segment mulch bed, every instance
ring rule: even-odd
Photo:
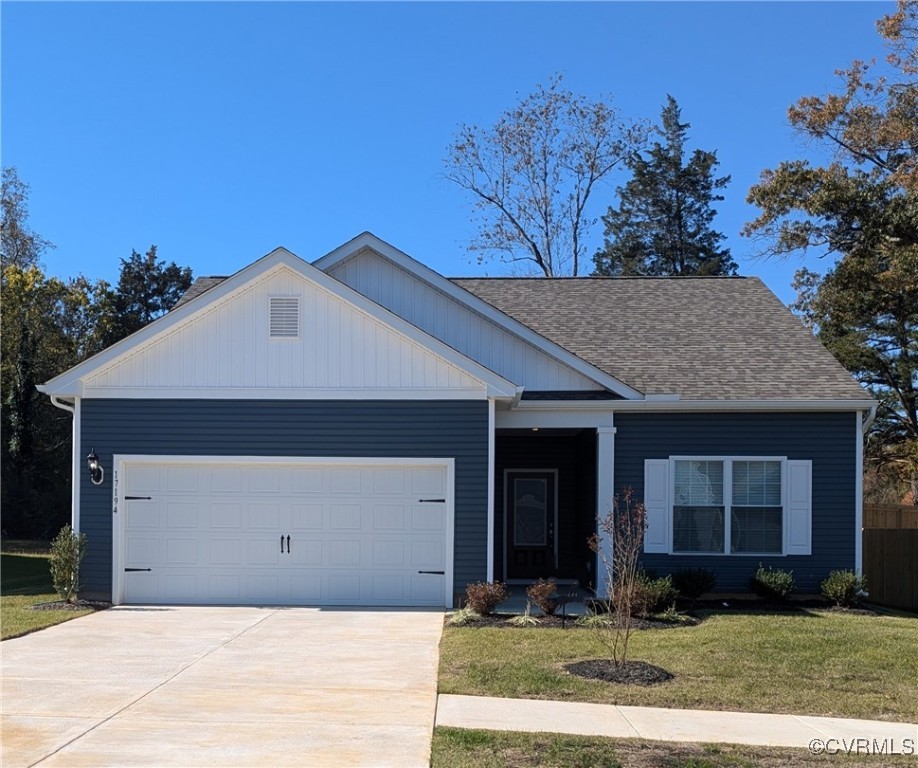
[[[569,673],[583,678],[600,680],[611,683],[650,686],[660,684],[674,679],[674,675],[662,668],[643,661],[635,660],[627,661],[618,667],[610,659],[592,659],[563,665]]]
[[[464,627],[478,628],[527,629],[566,629],[589,630],[593,627],[576,624],[578,616],[569,616],[563,621],[561,616],[536,616],[539,624],[518,626],[507,621],[514,616],[510,614],[496,614],[482,617],[478,620],[462,625]],[[635,617],[632,621],[632,628],[640,630],[667,629],[697,625],[701,621],[694,617],[684,616],[682,621],[670,621],[652,618],[644,619]]]
[[[63,601],[55,601],[36,604],[30,607],[31,610],[43,611],[52,610],[65,610],[76,611],[89,609],[94,611],[103,610],[110,608],[112,604],[110,602],[96,601],[79,599],[70,603]]]

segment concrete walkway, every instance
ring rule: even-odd
[[[668,741],[741,744],[784,747],[810,748],[814,751],[844,752],[846,745],[852,745],[850,752],[858,752],[856,739],[862,739],[860,753],[881,751],[885,739],[886,753],[918,754],[918,725],[824,717],[655,708],[537,700],[513,699],[441,694],[438,698],[436,725],[470,729],[560,733]]]
[[[0,763],[4,767],[165,766],[428,766],[436,700],[438,652],[443,612],[350,609],[132,606],[110,609],[2,643],[2,722]]]

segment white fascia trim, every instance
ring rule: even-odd
[[[488,396],[487,389],[387,389],[383,390],[338,388],[331,389],[277,388],[158,388],[100,387],[84,389],[84,399],[195,399],[218,400],[485,400]]]
[[[864,411],[876,407],[876,401],[870,400],[707,400],[649,401],[643,400],[565,401],[528,401],[522,400],[515,410],[520,411],[608,411],[612,412],[631,411],[661,412],[698,411],[718,411],[722,412],[741,411]]]
[[[278,248],[182,306],[39,387],[39,391],[49,394],[72,396],[83,393],[78,391],[81,380],[116,361],[120,357],[185,322],[189,321],[200,311],[244,288],[256,278],[282,266],[290,269],[329,293],[345,301],[374,319],[387,325],[397,332],[466,374],[482,382],[491,397],[511,400],[516,394],[516,385],[426,333],[283,248]]]
[[[171,463],[249,465],[370,466],[442,467],[447,470],[446,510],[444,595],[445,607],[450,610],[453,606],[454,584],[455,494],[455,459],[450,457],[391,458],[387,457],[307,457],[259,456],[169,455],[149,455],[115,454],[113,458],[112,503],[113,518],[112,531],[112,603],[117,606],[123,602],[124,590],[124,519],[118,511],[124,509],[124,470],[126,464],[148,464]]]
[[[365,232],[315,261],[312,265],[325,272],[366,248],[371,249],[441,292],[544,352],[570,368],[616,394],[629,399],[643,398],[643,394],[592,365],[471,293],[456,285],[440,274],[369,232]]]

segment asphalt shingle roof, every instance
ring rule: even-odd
[[[193,283],[172,308],[173,310],[188,302],[227,279],[225,276],[203,276],[195,279]]]
[[[459,278],[451,281],[588,362],[645,394],[679,394],[681,399],[726,400],[753,399],[778,400],[865,399],[867,395],[840,364],[758,278]]]

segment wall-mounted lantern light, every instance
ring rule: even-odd
[[[93,448],[87,458],[87,463],[90,474],[91,482],[96,485],[101,485],[104,478],[104,470],[100,463],[99,458],[96,454]]]

